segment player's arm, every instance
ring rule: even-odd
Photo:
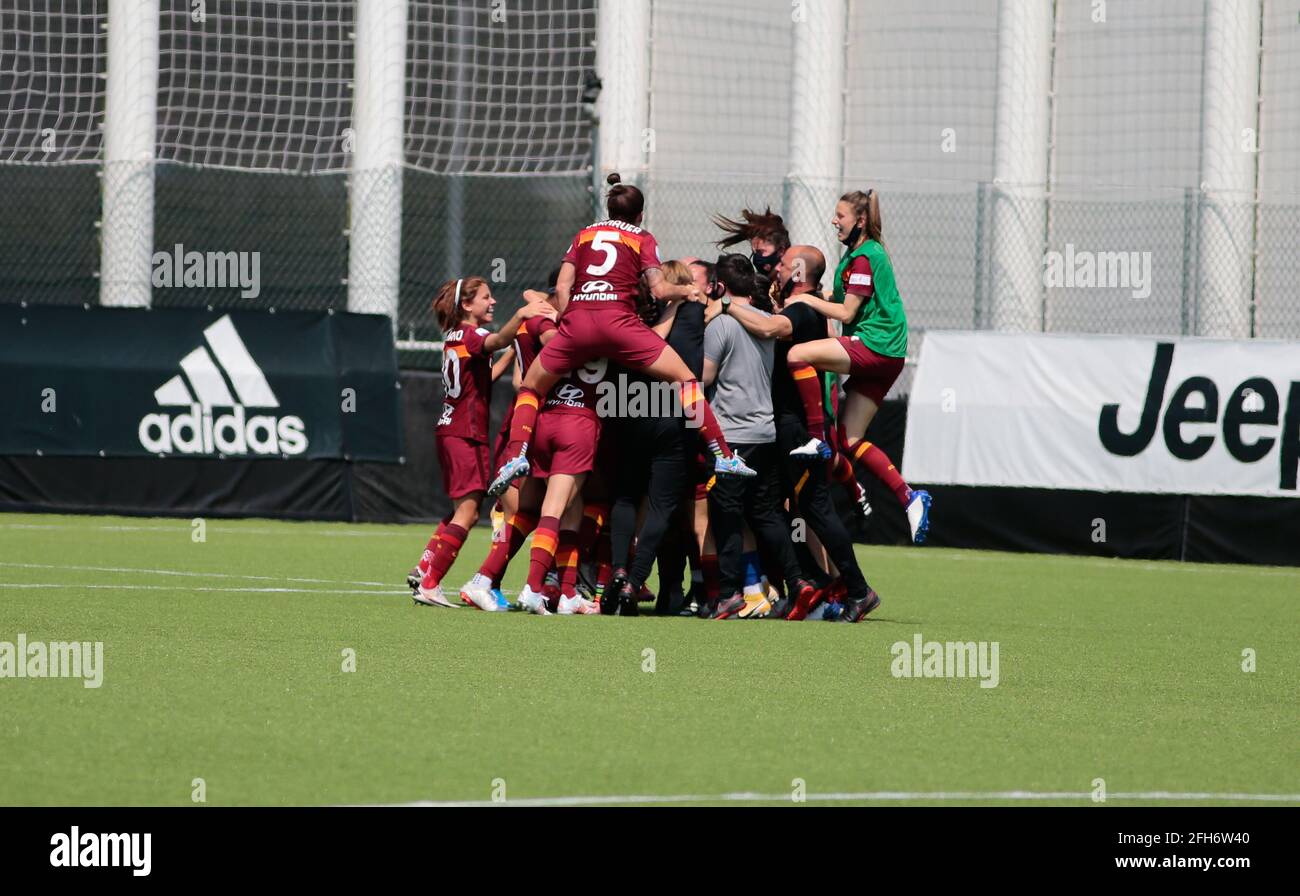
[[[513,341],[520,326],[527,320],[537,316],[546,317],[553,321],[557,317],[556,309],[547,302],[525,302],[499,331],[489,334],[485,339],[483,344],[485,352],[491,354],[508,346]]]
[[[668,283],[659,267],[651,267],[646,270],[643,275],[653,297],[658,300],[669,301],[676,299],[688,299],[694,301],[704,301],[703,295],[693,283],[688,285],[677,285]]]
[[[495,383],[507,370],[514,366],[515,356],[515,352],[513,347],[509,347],[493,364],[491,372],[491,381]]]
[[[555,306],[559,312],[563,312],[568,304],[576,277],[576,266],[570,261],[566,260],[561,265],[555,288]]]
[[[843,304],[825,300],[809,293],[794,295],[787,299],[786,304],[805,303],[828,318],[846,324],[851,322],[864,301],[864,297],[851,294],[846,294]]]
[[[670,332],[675,321],[678,309],[682,303],[681,301],[671,301],[665,309],[660,319],[651,329],[662,338],[666,340]]]
[[[765,316],[749,306],[732,303],[731,314],[751,335],[761,339],[790,339],[793,332],[792,324],[789,318],[781,314]]]

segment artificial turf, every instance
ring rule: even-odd
[[[1091,804],[1101,777],[1109,805],[1148,802],[1123,793],[1300,795],[1296,675],[1300,665],[1300,569],[1197,565],[914,548],[858,547],[866,576],[885,601],[863,624],[662,618],[538,617],[415,607],[401,583],[429,534],[424,527],[208,520],[200,543],[189,520],[8,514],[0,516],[0,641],[103,641],[104,684],[93,690],[74,680],[0,678],[0,804],[191,804],[200,777],[208,804],[335,804],[638,796],[710,803],[725,794],[858,795],[874,803],[990,802]],[[998,642],[999,682],[984,689],[975,678],[895,678],[893,644],[925,641]],[[476,529],[446,581],[451,587],[468,578],[486,553],[490,533]],[[507,573],[506,590],[518,589],[527,566],[521,557]],[[1009,791],[1073,795],[1032,799],[988,796]],[[1255,672],[1243,671],[1243,650],[1254,650]],[[355,671],[343,671],[346,648],[355,651]]]

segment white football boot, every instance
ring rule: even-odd
[[[547,606],[547,599],[543,594],[533,591],[526,583],[519,594],[518,605],[526,611],[541,616],[552,615]]]

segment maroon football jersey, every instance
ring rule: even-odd
[[[576,277],[566,312],[572,309],[603,310],[613,308],[634,313],[639,279],[645,271],[660,266],[657,244],[653,235],[637,226],[610,220],[589,225],[576,236],[563,260],[575,265]]]
[[[592,360],[570,372],[553,387],[541,410],[546,413],[569,413],[597,417],[597,406],[600,395],[600,384],[605,381],[609,366],[607,359],[601,358]]]
[[[516,332],[514,343],[516,354],[516,361],[521,377],[526,375],[536,357],[540,353],[542,346],[541,336],[549,331],[558,329],[556,323],[548,318],[540,316],[528,318]]]
[[[491,359],[484,342],[491,331],[464,325],[445,334],[442,365],[444,396],[442,412],[437,422],[437,434],[450,435],[487,443],[491,377]]]

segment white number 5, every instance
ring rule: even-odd
[[[603,276],[611,270],[617,260],[616,247],[619,241],[618,233],[613,232],[596,232],[591,244],[592,250],[604,252],[605,258],[604,263],[597,265],[593,264],[587,267],[587,273],[596,276]]]

